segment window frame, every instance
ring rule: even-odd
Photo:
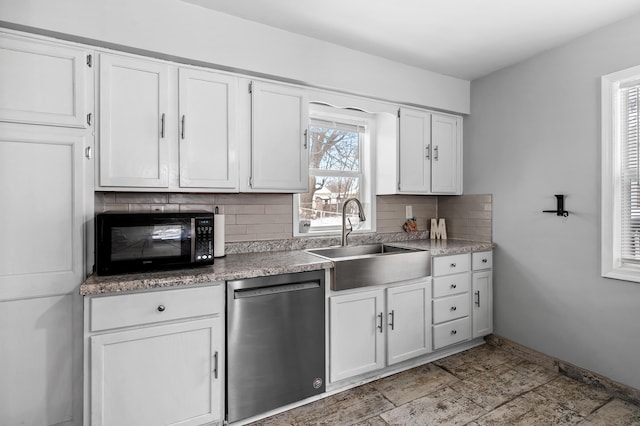
[[[622,223],[622,194],[623,188],[622,175],[623,137],[620,130],[621,117],[620,104],[620,95],[621,85],[633,81],[640,80],[640,65],[606,75],[601,77],[601,140],[602,144],[601,185],[601,275],[606,278],[640,282],[640,265],[622,262],[622,242],[621,237]]]
[[[361,193],[367,197],[361,195],[360,200],[365,208],[366,221],[364,227],[354,226],[353,234],[376,233],[376,202],[374,166],[375,162],[375,137],[376,133],[375,120],[375,114],[370,113],[360,110],[342,108],[320,103],[310,103],[309,108],[309,127],[315,120],[320,121],[342,123],[350,125],[364,127],[365,130],[360,142],[360,171],[356,173],[348,171],[344,172],[309,168],[309,173],[318,176],[330,176],[334,177],[358,175],[361,180],[359,184]],[[299,213],[300,203],[300,194],[293,194],[293,237],[332,236],[341,235],[340,227],[311,228],[308,232],[300,232],[300,217]]]

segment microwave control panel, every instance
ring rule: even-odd
[[[195,218],[195,248],[194,259],[196,263],[202,263],[204,262],[213,263],[213,235],[214,233],[213,220],[206,218]]]

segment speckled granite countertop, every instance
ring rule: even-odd
[[[463,240],[456,240],[452,239],[448,240],[435,240],[426,239],[422,240],[414,240],[389,243],[391,245],[402,247],[415,248],[430,251],[432,256],[450,255],[473,252],[492,250],[495,246],[495,244],[491,242],[479,242]]]
[[[147,289],[180,286],[210,282],[292,273],[332,268],[332,262],[324,258],[310,254],[302,250],[288,250],[235,254],[229,254],[223,258],[216,258],[214,264],[210,266],[166,271],[106,276],[92,275],[80,286],[80,295],[91,295]],[[387,242],[392,245],[429,250],[433,256],[464,253],[475,251],[491,250],[495,245],[489,242],[476,242],[460,240],[426,240]]]

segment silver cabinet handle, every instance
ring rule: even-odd
[[[430,159],[430,144],[425,147],[426,151],[426,157],[424,158],[429,159]]]
[[[482,259],[482,263],[487,263],[488,261],[488,259],[484,258]]]
[[[456,335],[457,334],[457,330],[453,329],[455,330],[452,330],[450,334],[452,335]]]
[[[214,378],[217,379],[218,377],[218,352],[217,350],[214,354]]]
[[[475,294],[477,297],[476,306],[479,307],[480,307],[480,291],[476,291],[478,292],[475,292]]]
[[[304,130],[303,141],[303,148],[306,149],[307,149],[308,143],[308,129],[306,129]]]
[[[454,268],[458,265],[455,263],[451,263],[450,266],[452,268]]]
[[[456,289],[457,287],[457,285],[455,284],[451,284],[451,286],[449,286],[453,289]]]
[[[166,309],[165,305],[160,305],[157,307],[157,311],[160,312],[164,312]]]
[[[185,132],[186,116],[184,115],[182,115],[181,124],[181,139],[185,140]]]
[[[377,316],[379,320],[379,325],[377,327],[382,334],[383,330],[383,314],[381,311],[381,313],[377,315]]]
[[[453,306],[449,309],[452,311],[456,311],[457,309],[457,307],[455,306]]]
[[[165,113],[162,113],[161,118],[161,138],[164,138],[165,136]]]
[[[389,314],[391,318],[391,323],[390,321],[389,325],[391,328],[391,330],[394,330],[395,314],[394,310],[392,310]]]
[[[435,146],[434,148],[434,152],[433,159],[437,161],[438,159],[438,146]]]

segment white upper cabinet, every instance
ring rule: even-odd
[[[189,67],[177,67],[164,62],[103,54],[100,59],[100,144],[99,159],[100,169],[97,185],[98,189],[162,189],[176,191],[238,191],[238,165],[236,139],[236,119],[237,77]]]
[[[377,140],[378,155],[377,164],[378,173],[377,182],[377,191],[378,195],[389,194],[462,194],[462,117],[403,107],[398,110],[397,142],[396,146],[390,146],[388,138]]]
[[[237,189],[236,129],[235,120],[237,81],[235,77],[199,70],[180,68],[179,73],[179,113],[180,121],[179,176],[180,188],[220,188]]]
[[[436,114],[434,113],[431,120],[431,143],[432,147],[431,170],[431,190],[433,193],[454,194],[460,194],[462,191],[461,176],[462,164],[461,166],[460,122],[460,118],[452,116]]]
[[[111,55],[100,55],[100,65],[99,180],[99,186],[126,187],[142,187],[165,188],[169,186],[168,169],[168,142],[167,119],[169,99],[168,84],[168,66],[164,63]]]
[[[91,69],[88,65],[88,52],[80,49],[7,34],[0,34],[0,120],[21,123],[83,128],[87,126],[87,115],[93,109],[86,98],[88,92],[92,95],[87,83],[90,78]]]
[[[400,163],[399,172],[399,191],[403,193],[425,193],[430,191],[431,182],[430,155],[431,119],[431,114],[424,111],[402,108],[401,107],[399,115],[399,159]]]
[[[251,161],[249,190],[264,192],[308,192],[308,147],[307,134],[308,112],[308,98],[305,90],[289,86],[253,81],[251,89],[252,94],[251,105]]]

